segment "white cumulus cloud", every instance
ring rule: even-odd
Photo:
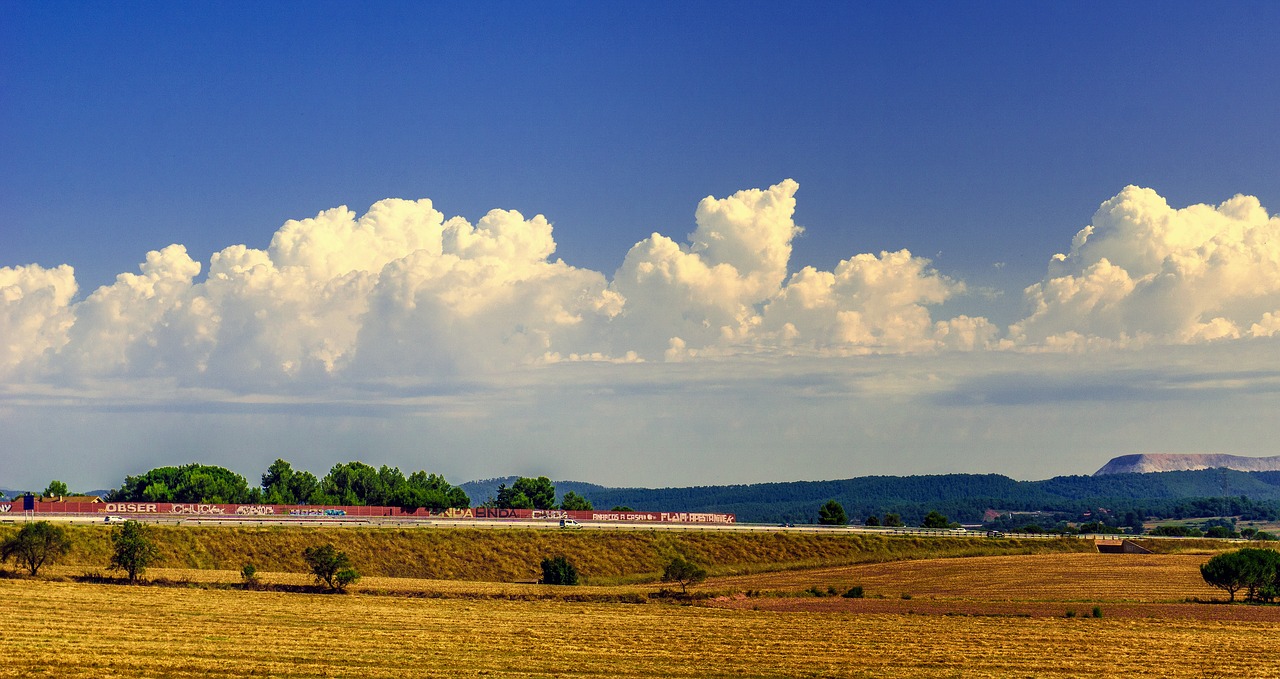
[[[0,267],[0,375],[37,362],[48,350],[61,348],[66,343],[66,334],[75,319],[68,306],[77,289],[72,267],[65,265],[47,269],[35,264],[27,266]]]
[[[543,216],[493,209],[474,224],[460,217],[447,218],[428,200],[383,199],[361,216],[343,206],[283,224],[263,251],[236,244],[212,255],[206,269],[177,244],[147,254],[138,273],[126,273],[79,301],[71,267],[0,267],[0,375],[16,381],[157,377],[186,385],[252,390],[290,384],[396,378],[463,377],[561,361],[688,361],[743,353],[856,354],[1033,347],[1074,348],[1151,343],[1189,343],[1280,334],[1280,218],[1269,216],[1254,197],[1238,196],[1218,205],[1173,209],[1152,190],[1130,187],[1104,204],[1065,254],[1055,256],[1045,279],[1025,291],[1033,310],[1004,335],[980,314],[934,319],[933,308],[966,293],[966,284],[936,271],[929,260],[903,250],[849,256],[828,272],[811,266],[791,269],[798,183],[787,179],[774,186],[700,200],[694,215],[696,227],[683,242],[656,232],[634,245],[612,277],[556,259],[552,223]]]
[[[1199,204],[1176,210],[1152,189],[1130,186],[1100,206],[1091,223],[1076,234],[1069,252],[1053,256],[1045,279],[1024,291],[1032,313],[1010,327],[1009,339],[1012,343],[1056,347],[1082,347],[1095,344],[1191,343],[1276,333],[1275,314],[1280,311],[1280,216],[1269,216],[1256,197],[1238,195],[1216,206]]]

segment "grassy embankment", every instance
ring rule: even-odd
[[[788,533],[756,533],[579,531],[450,529],[289,528],[152,526],[150,530],[161,554],[156,568],[238,570],[247,562],[264,571],[302,573],[307,571],[300,555],[305,547],[329,543],[348,553],[354,567],[366,576],[500,582],[537,581],[542,558],[565,554],[592,584],[622,584],[655,580],[671,557],[679,555],[705,566],[713,577],[914,559],[1094,551],[1092,542],[1071,539],[1041,540],[824,535]],[[73,545],[71,553],[58,562],[64,566],[103,570],[111,559],[110,528],[103,526],[68,526]],[[0,541],[18,529],[12,526],[0,526]]]

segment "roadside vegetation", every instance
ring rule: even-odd
[[[32,576],[37,576],[40,568],[47,564],[51,564],[63,557],[70,551],[71,544],[64,527],[45,521],[26,522],[16,533],[0,542],[0,562],[11,559]]]
[[[261,571],[310,572],[301,555],[307,547],[328,543],[345,552],[364,576],[375,576],[534,583],[541,576],[541,559],[564,555],[593,583],[656,581],[675,555],[698,564],[715,575],[936,557],[1092,551],[1092,543],[1073,539],[1043,540],[886,536],[867,534],[820,534],[787,532],[619,531],[554,531],[526,529],[412,528],[200,527],[147,525],[147,533],[156,550],[156,559],[147,565],[168,568],[239,570],[248,561]],[[109,563],[114,552],[109,527],[72,525],[65,528],[70,547],[60,563],[97,568]],[[0,541],[18,532],[17,527],[0,525]]]

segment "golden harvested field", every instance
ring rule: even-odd
[[[1226,596],[1203,582],[1198,567],[1212,557],[1208,555],[1154,555],[1075,553],[1070,554],[930,559],[782,572],[709,579],[706,588],[770,591],[800,591],[812,586],[833,586],[842,592],[854,585],[862,585],[867,596],[899,597],[903,592],[916,597],[978,599],[990,601],[1115,601],[1172,602],[1195,598],[1207,600]]]
[[[1277,624],[1240,621],[1082,619],[751,611],[667,605],[585,604],[556,601],[483,601],[78,584],[35,580],[1,580],[0,599],[12,614],[0,635],[0,677],[458,677],[570,676],[575,677],[890,677],[1125,676],[1280,677],[1280,645],[1274,644]]]
[[[715,578],[695,589],[722,595],[701,605],[604,603],[611,596],[646,601],[655,584],[558,588],[538,585],[366,577],[347,596],[227,589],[239,576],[235,571],[152,569],[148,576],[194,586],[147,587],[67,582],[84,569],[64,565],[50,570],[48,579],[0,579],[0,599],[13,614],[0,636],[0,677],[210,677],[215,676],[328,677],[561,676],[583,677],[1050,676],[1127,676],[1280,677],[1280,607],[1182,603],[1186,598],[1221,599],[1197,574],[1207,555],[1115,555],[1071,553],[904,561]],[[871,598],[787,596],[811,586],[844,588],[861,583]],[[309,578],[295,573],[264,573],[264,582],[285,585],[307,584]],[[1095,604],[1105,612],[1101,619],[1087,617]]]

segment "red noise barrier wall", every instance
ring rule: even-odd
[[[96,514],[161,516],[197,516],[235,518],[269,517],[324,518],[354,517],[359,518],[385,517],[449,519],[536,520],[556,521],[562,519],[585,521],[731,524],[736,522],[735,514],[684,512],[632,512],[508,509],[482,507],[438,510],[420,509],[410,512],[397,507],[233,504],[121,502],[91,503],[61,502],[40,502],[35,504],[35,514]],[[0,503],[0,512],[22,513],[21,503]]]

